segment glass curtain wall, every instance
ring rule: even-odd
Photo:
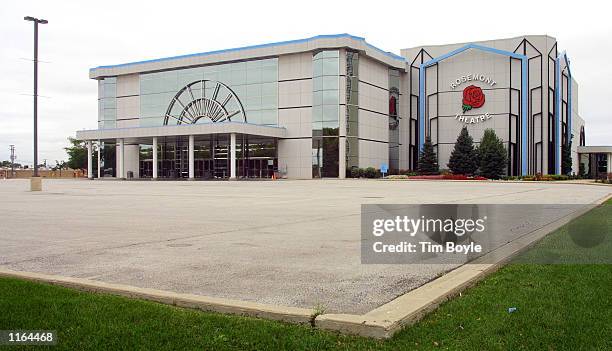
[[[399,95],[400,74],[398,70],[390,69],[389,74],[389,145],[388,143],[389,151],[388,155],[389,161],[389,170],[399,170],[399,136],[400,126],[399,105],[400,93]]]
[[[101,129],[116,128],[116,77],[108,77],[98,81],[98,128]]]
[[[277,143],[275,139],[271,138],[243,135],[237,137],[237,171],[236,173],[239,178],[271,178],[274,172],[278,170]]]
[[[210,97],[214,96],[216,87],[215,82],[219,82],[228,86],[237,96],[245,110],[247,123],[274,126],[278,126],[278,58],[267,59],[216,65],[160,72],[140,74],[140,126],[162,126],[167,108],[178,91],[187,85],[196,81],[207,80],[212,82],[206,85],[205,96]],[[225,106],[228,111],[234,111],[238,108],[236,100],[230,99]],[[179,97],[183,106],[188,106],[191,95],[186,93]],[[200,84],[190,87],[195,98],[201,96]],[[223,103],[227,93],[222,87],[217,96],[218,103]],[[212,123],[209,118],[200,118],[196,123]],[[182,104],[175,104],[174,108],[180,108]],[[176,124],[176,120],[171,120],[172,124]]]
[[[346,162],[347,172],[350,172],[350,169],[359,167],[359,163],[358,114],[358,88],[359,84],[358,71],[359,66],[358,61],[359,57],[357,52],[347,51],[346,54],[346,134]]]
[[[338,136],[339,128],[339,50],[329,50],[316,53],[313,57],[313,93],[312,128],[312,178],[333,177],[339,177],[339,140]]]
[[[240,178],[271,178],[274,172],[278,170],[277,145],[276,140],[272,138],[238,135],[237,139],[236,166],[236,175]],[[194,140],[194,177],[200,179],[228,179],[231,173],[230,164],[230,136],[226,134],[196,136]],[[189,153],[188,136],[175,138],[160,138],[158,145],[158,177],[168,179],[189,178]],[[152,178],[153,153],[152,145],[146,144],[140,144],[140,178]]]
[[[153,161],[153,150],[151,144],[139,144],[139,174],[140,178],[152,178],[153,170],[152,171]]]
[[[100,173],[101,177],[116,177],[116,143],[112,142],[105,142],[107,141],[101,143],[100,148],[101,151],[100,156]]]

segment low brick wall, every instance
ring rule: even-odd
[[[82,178],[86,177],[86,172],[79,170],[68,169],[59,171],[48,170],[39,170],[39,175],[44,178],[58,178],[67,179],[78,178]],[[33,169],[16,169],[13,177],[11,169],[0,169],[0,179],[8,179],[12,178],[21,179],[25,179],[29,178],[33,176]]]

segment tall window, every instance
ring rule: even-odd
[[[116,77],[108,77],[98,81],[98,129],[116,128]]]
[[[312,174],[313,178],[330,177],[339,177],[339,144],[338,140],[339,124],[339,51],[335,50],[317,52],[313,57],[313,99],[312,122]]]
[[[389,145],[388,143],[389,151],[389,169],[399,169],[399,136],[400,126],[399,105],[400,94],[399,93],[399,71],[391,68],[389,71]]]
[[[358,114],[358,88],[359,84],[358,73],[358,52],[347,51],[346,54],[346,135],[346,166],[348,170],[359,167],[359,163]]]

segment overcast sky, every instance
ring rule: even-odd
[[[557,38],[561,49],[567,51],[572,63],[572,73],[580,85],[579,106],[581,116],[586,119],[587,145],[612,144],[611,82],[612,78],[612,21],[609,16],[612,10],[608,2],[570,1],[436,1],[422,8],[408,1],[377,2],[341,1],[219,1],[61,1],[57,0],[35,1],[3,1],[0,15],[0,160],[9,159],[9,144],[16,144],[18,163],[32,163],[32,48],[33,24],[23,20],[24,15],[48,19],[50,24],[40,26],[39,76],[39,160],[47,159],[50,164],[68,158],[62,148],[67,144],[66,138],[74,135],[77,129],[97,129],[97,83],[88,78],[88,69],[97,66],[309,37],[320,34],[348,33],[366,38],[368,42],[384,50],[399,54],[400,49],[415,46],[493,39],[531,34],[547,34]]]

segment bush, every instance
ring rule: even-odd
[[[359,178],[361,175],[361,169],[357,167],[352,167],[350,170],[350,177],[353,178]]]
[[[580,163],[579,166],[579,174],[578,174],[580,178],[582,178],[586,177],[585,163]]]
[[[417,173],[413,171],[406,169],[400,169],[399,172],[400,175],[413,176],[417,175]]]
[[[506,162],[507,158],[506,150],[501,140],[498,138],[493,129],[486,129],[483,137],[478,148],[478,156],[480,160],[480,175],[490,179],[498,179],[505,175],[507,166]]]
[[[571,146],[571,142],[567,143],[562,146],[562,155],[561,160],[562,158],[561,173],[564,175],[569,175],[571,172],[572,167]]]
[[[453,174],[474,175],[479,166],[479,162],[478,155],[473,144],[473,139],[469,134],[466,126],[464,126],[461,131],[454,146],[454,148],[450,156],[448,166]]]
[[[405,175],[401,175],[402,174],[398,175],[391,175],[386,178],[388,179],[409,179],[409,176]]]
[[[549,177],[553,180],[569,180],[570,178],[570,176],[563,174],[559,175],[555,174],[556,175],[549,175]]]
[[[418,162],[418,173],[422,175],[432,175],[439,174],[439,168],[436,154],[432,145],[430,137],[426,137],[423,147],[423,150],[419,153]]]
[[[363,172],[362,176],[363,176],[366,178],[376,178],[379,172],[373,167],[369,167],[363,170]]]

